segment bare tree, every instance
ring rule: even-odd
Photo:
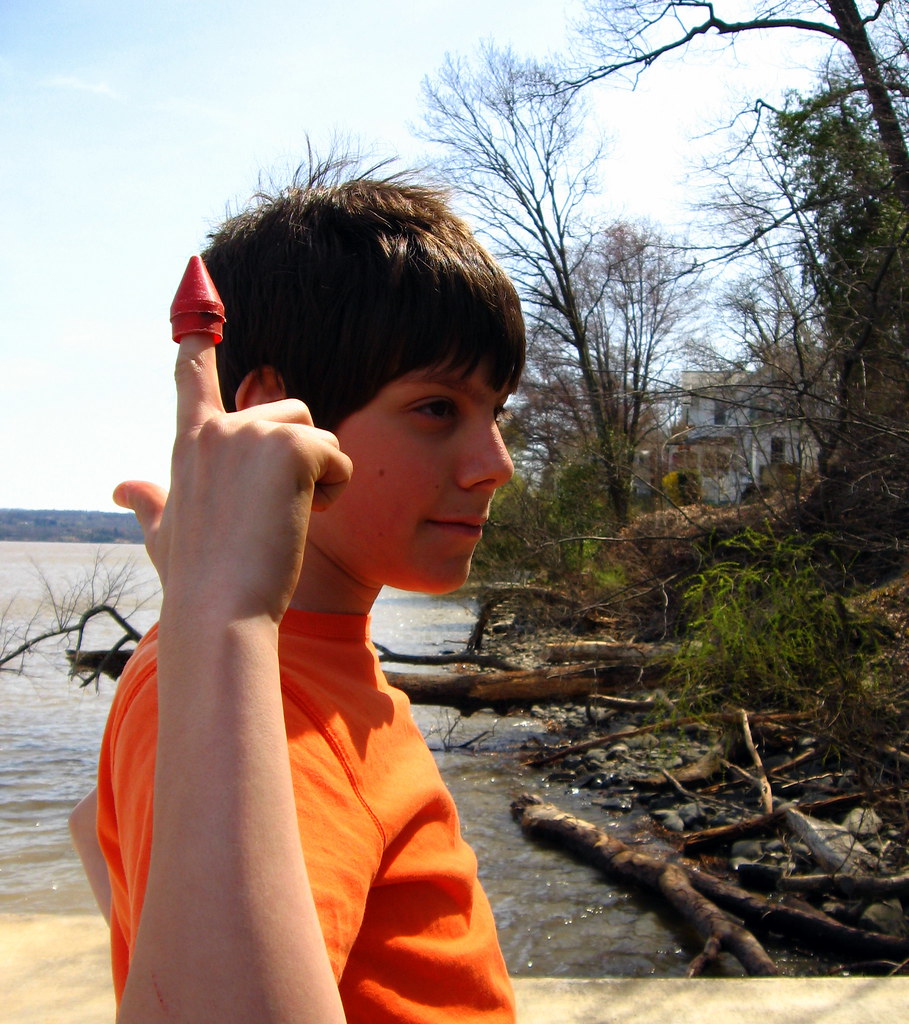
[[[909,147],[896,107],[909,93],[903,64],[891,58],[904,43],[898,15],[901,0],[760,0],[743,6],[734,0],[587,0],[588,22],[584,29],[601,63],[569,83],[578,87],[616,74],[636,75],[668,54],[684,50],[704,38],[717,37],[731,42],[744,33],[790,32],[807,33],[826,40],[849,55],[856,69],[859,85],[869,103],[882,147],[888,160],[896,192],[905,208],[909,209]],[[877,22],[887,22],[878,45],[871,32]]]
[[[43,600],[34,615],[26,622],[11,615],[9,607],[0,615],[0,671],[22,671],[28,656],[43,650],[53,650],[64,640],[73,643],[73,649],[66,652],[70,663],[70,676],[78,679],[81,686],[97,685],[102,674],[117,677],[132,649],[126,645],[138,643],[142,635],[128,619],[153,598],[146,585],[139,584],[135,562],[111,565],[99,550],[90,568],[66,585],[54,585],[40,570],[36,570],[43,589]],[[85,646],[88,633],[94,620],[109,620],[117,627],[118,637],[112,644],[106,638],[100,651],[88,651]]]
[[[549,403],[567,403],[545,418],[550,427],[563,428],[544,438],[538,420],[530,442],[539,451],[561,447],[570,426],[600,465],[614,519],[623,523],[629,515],[632,461],[657,363],[656,353],[678,327],[685,266],[679,255],[650,228],[618,224],[604,230],[593,222],[588,210],[596,188],[596,165],[603,157],[603,144],[589,145],[582,97],[552,88],[557,74],[554,66],[518,59],[511,51],[485,46],[476,67],[463,59],[449,57],[436,80],[423,82],[425,117],[420,136],[443,147],[445,174],[458,185],[521,290],[530,322],[537,391],[546,389]]]

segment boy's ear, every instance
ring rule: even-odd
[[[236,393],[235,402],[237,410],[242,410],[257,405],[265,404],[286,398],[286,392],[282,378],[272,366],[264,366],[248,373],[240,385]]]

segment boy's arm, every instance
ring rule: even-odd
[[[325,507],[345,483],[351,467],[331,436],[315,429],[302,403],[279,402],[227,416],[221,407],[213,350],[208,340],[192,334],[181,342],[177,365],[178,421],[170,493],[162,513],[151,490],[143,485],[122,485],[116,497],[139,514],[151,556],[165,584],[159,631],[158,689],[159,713],[152,854],[141,920],[118,1020],[124,1022],[185,1021],[270,1022],[343,1021],[343,1013],[315,911],[299,840],[279,685],[278,628],[298,578],[310,509]]]
[[[93,788],[74,808],[69,817],[69,828],[73,845],[79,857],[97,903],[106,921],[110,924],[111,892],[110,880],[106,864],[98,842],[96,824],[98,798],[97,789]]]

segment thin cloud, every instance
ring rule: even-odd
[[[49,87],[87,92],[97,95],[107,96],[113,99],[120,99],[119,95],[105,82],[90,82],[76,76],[58,75],[46,80],[44,84]]]

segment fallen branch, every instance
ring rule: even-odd
[[[705,871],[692,869],[689,873],[691,884],[700,892],[723,908],[764,931],[780,936],[796,939],[799,944],[821,952],[834,952],[849,959],[870,958],[885,958],[899,962],[909,956],[909,939],[899,938],[845,925],[816,909],[803,909],[754,895],[727,881]]]
[[[754,742],[749,724],[748,713],[743,709],[739,709],[738,715],[745,744],[757,773],[757,783],[761,798],[761,805],[765,813],[771,813],[773,809],[773,795],[767,774]]]
[[[392,651],[380,644],[373,642],[373,645],[379,653],[381,662],[427,666],[440,666],[456,664],[468,664],[505,671],[518,671],[516,666],[502,659],[492,655],[482,655],[473,650],[468,649],[458,652],[433,655],[410,655],[397,653]]]
[[[605,694],[595,694],[590,699],[590,703],[606,707],[618,711],[629,713],[650,712],[662,706],[673,707],[668,700],[646,699],[634,699]]]
[[[603,734],[599,736],[540,754],[523,762],[523,766],[540,767],[553,763],[571,755],[614,743],[633,736],[651,733],[662,728],[670,728],[669,723],[658,723],[639,727],[624,727],[611,733]]]
[[[555,643],[547,645],[546,662],[593,662],[611,664],[630,664],[639,665],[648,664],[677,652],[679,644],[624,643],[612,641],[579,641],[570,643]]]
[[[659,774],[633,778],[634,785],[661,788],[668,784],[689,799],[702,799],[702,795],[683,789],[686,784],[701,782],[713,777],[722,768],[724,763],[717,749],[711,749],[695,761],[690,762],[671,772],[665,769],[660,769]],[[710,801],[714,803],[722,803],[722,801]]]
[[[721,950],[726,950],[738,959],[749,975],[769,977],[778,973],[775,964],[753,935],[695,890],[685,867],[634,850],[590,824],[563,812],[553,805],[543,803],[539,798],[525,794],[512,804],[512,812],[525,834],[531,838],[555,841],[611,877],[645,887],[660,894],[695,928],[705,941],[704,951],[690,964],[689,975],[697,973]]]
[[[781,891],[811,894],[815,895],[830,892],[838,892],[848,897],[877,900],[909,896],[909,873],[892,876],[851,875],[838,873],[791,876],[781,876],[777,882],[777,888]]]
[[[524,795],[512,804],[512,812],[527,836],[556,843],[615,879],[632,882],[662,893],[705,938],[705,950],[693,961],[688,973],[701,968],[717,944],[737,958],[749,974],[773,974],[777,970],[756,937],[726,915],[732,914],[764,932],[791,939],[820,952],[836,952],[851,959],[883,959],[896,964],[909,957],[909,939],[898,938],[844,925],[818,910],[792,906],[757,896],[709,872],[635,851],[593,825],[565,813],[534,796]],[[691,897],[692,890],[703,898],[703,902]]]
[[[625,689],[638,678],[641,669],[622,666],[584,666],[579,668],[551,668],[498,672],[419,674],[385,673],[389,683],[405,692],[413,704],[449,706],[467,714],[485,708],[500,710],[552,701],[582,703],[605,688]]]
[[[740,839],[762,834],[774,828],[784,820],[785,812],[783,808],[768,814],[764,814],[727,825],[716,826],[682,837],[680,850],[687,855],[698,853],[710,847]],[[857,803],[873,795],[881,797],[892,791],[894,787],[870,792],[850,792],[819,800],[796,805],[800,811],[814,813],[843,808]]]

